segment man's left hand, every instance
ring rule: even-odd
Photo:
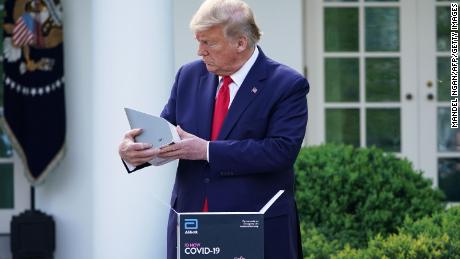
[[[178,126],[177,127],[177,132],[181,139],[180,141],[174,144],[161,148],[158,157],[163,158],[175,159],[198,160],[207,160],[207,141],[185,131]]]

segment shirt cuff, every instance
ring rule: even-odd
[[[207,141],[206,155],[206,159],[209,164],[209,145],[210,141]]]

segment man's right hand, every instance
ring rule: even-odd
[[[152,148],[152,145],[147,143],[135,143],[134,138],[142,133],[142,129],[134,129],[129,131],[125,134],[123,139],[119,146],[119,154],[122,159],[126,162],[134,166],[138,166],[143,164],[157,157],[158,153],[159,153],[159,149]]]

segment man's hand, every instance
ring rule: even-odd
[[[207,141],[185,131],[180,128],[180,126],[177,126],[177,131],[181,139],[182,140],[172,145],[170,145],[160,149],[158,157],[163,158],[181,159],[194,160],[207,160]]]
[[[127,132],[124,137],[119,147],[119,155],[124,161],[129,163],[134,166],[138,166],[155,158],[156,158],[159,152],[159,149],[154,149],[151,144],[145,143],[135,143],[134,138],[142,133],[142,129],[134,129]]]

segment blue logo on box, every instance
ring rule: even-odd
[[[198,228],[198,219],[184,219],[184,229],[187,230],[197,230]]]

